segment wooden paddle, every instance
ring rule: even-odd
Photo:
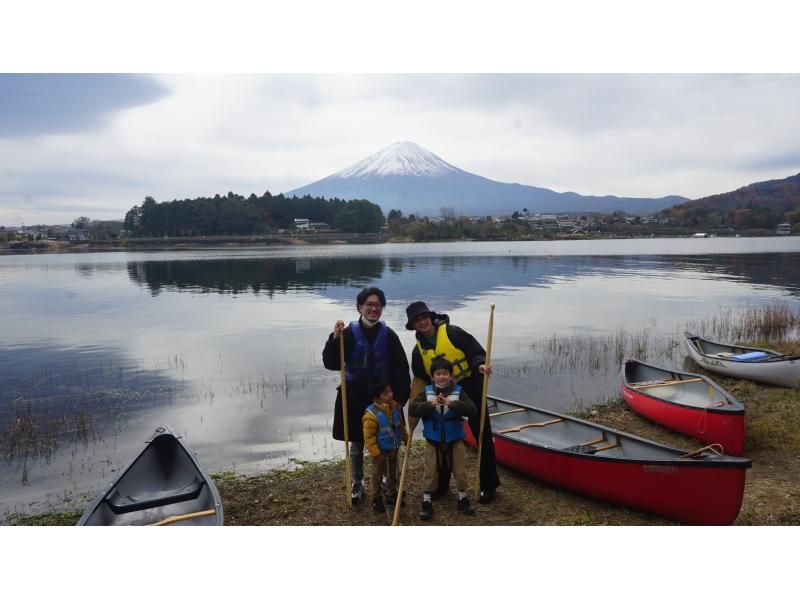
[[[394,506],[394,512],[391,525],[394,526],[398,525],[405,481],[407,468],[413,435],[417,423],[416,420],[413,424],[409,424],[408,438],[400,477],[398,484],[398,488],[396,502]]]
[[[479,434],[477,449],[476,484],[477,501],[480,499],[480,471],[482,451],[482,442],[484,430],[486,409],[488,384],[489,376],[484,374],[482,391]],[[488,331],[487,347],[485,367],[491,367],[491,358],[493,331],[493,316],[495,307],[495,303],[490,303],[490,313]]]
[[[399,516],[403,493],[408,462],[412,439],[414,431],[419,421],[418,417],[412,417],[409,415],[409,426],[408,437],[400,479],[398,483],[398,489],[396,502],[394,508],[394,512],[391,525],[396,526],[399,521]],[[411,404],[419,393],[425,388],[425,380],[415,377],[412,383],[408,404],[409,406],[409,413]]]
[[[345,466],[346,500],[348,508],[352,509],[352,482],[350,468],[349,439],[348,413],[347,404],[347,391],[345,369],[344,349],[343,328],[339,334],[340,372],[340,381],[342,408],[344,431],[345,453]]]
[[[203,517],[215,515],[217,510],[211,509],[209,510],[201,511],[180,515],[174,515],[153,523],[147,524],[149,526],[163,526],[182,521]]]
[[[631,383],[630,386],[636,389],[642,389],[666,386],[670,386],[678,384],[682,384],[694,382],[701,382],[704,380],[701,378],[688,378],[690,379],[672,380],[667,380],[650,383]]]

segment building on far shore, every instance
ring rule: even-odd
[[[294,229],[301,231],[322,231],[329,230],[331,226],[327,223],[321,222],[313,222],[306,218],[295,218],[293,223]]]
[[[776,235],[791,235],[791,225],[788,223],[782,223],[777,225],[776,230]]]

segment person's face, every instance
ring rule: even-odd
[[[433,372],[433,379],[437,387],[445,387],[449,385],[451,380],[451,374],[448,370],[444,369],[438,369]]]
[[[383,306],[381,304],[379,297],[376,295],[369,295],[364,302],[359,308],[359,313],[367,320],[371,322],[377,322],[381,318]]]
[[[393,399],[393,392],[390,386],[386,386],[377,397],[378,401],[383,404],[389,404]]]
[[[424,336],[430,336],[433,334],[434,330],[430,314],[421,314],[414,319],[413,323],[415,330]]]

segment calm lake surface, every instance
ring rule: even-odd
[[[484,243],[401,244],[117,253],[0,256],[0,447],[0,514],[80,507],[136,455],[155,428],[165,423],[182,435],[208,471],[259,472],[297,460],[342,457],[344,445],[329,438],[337,373],[322,369],[321,349],[336,319],[356,319],[355,296],[364,285],[384,288],[389,302],[383,316],[410,351],[414,335],[404,329],[406,304],[420,298],[486,343],[490,301],[496,303],[491,393],[521,402],[566,411],[618,397],[619,351],[684,369],[683,330],[713,319],[720,323],[749,307],[780,303],[800,311],[800,237]]]

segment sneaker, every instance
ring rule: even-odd
[[[388,492],[387,480],[386,475],[383,475],[381,479],[381,490],[382,494],[387,494]]]
[[[352,483],[351,500],[352,504],[357,504],[361,501],[364,490],[363,480],[359,480]]]
[[[425,520],[430,520],[433,515],[433,511],[432,502],[423,500],[422,502],[421,509],[419,515],[420,519]]]
[[[386,511],[382,496],[378,496],[373,499],[372,504],[373,511],[376,513],[385,513]]]
[[[487,504],[492,502],[496,497],[496,492],[495,488],[490,490],[480,490],[479,504]]]
[[[473,515],[475,512],[475,508],[471,506],[468,497],[462,497],[464,498],[459,498],[457,504],[457,508],[458,512],[464,514],[469,515]]]

